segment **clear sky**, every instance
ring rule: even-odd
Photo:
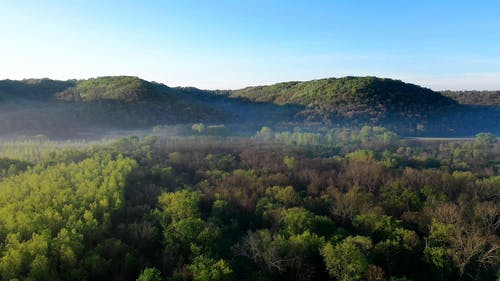
[[[351,75],[372,75],[399,79],[436,89],[500,89],[500,1],[424,0],[325,0],[321,1],[269,0],[194,0],[162,1],[50,0],[46,1],[0,0],[0,79],[40,78],[45,77],[56,79],[87,78],[108,75],[133,75],[175,86],[193,86],[201,88],[233,88],[293,80],[304,80]]]

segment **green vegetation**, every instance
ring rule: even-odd
[[[0,102],[7,102],[11,100],[28,99],[44,101],[52,99],[55,93],[59,92],[71,87],[75,84],[75,80],[59,81],[48,79],[26,79],[21,81],[9,80],[0,80]]]
[[[0,132],[5,139],[0,142],[0,280],[196,280],[370,280],[496,280],[500,271],[500,147],[494,133],[480,133],[483,124],[497,130],[498,112],[457,105],[454,101],[430,90],[398,81],[371,77],[351,77],[279,84],[232,91],[213,92],[189,88],[174,88],[133,77],[119,76],[66,82],[49,80],[0,81]],[[476,136],[468,140],[422,140],[401,138],[394,130],[416,135],[458,129]],[[111,137],[100,141],[53,141],[49,137],[100,136],[104,131]],[[138,129],[136,136],[117,139],[124,132],[111,129]]]
[[[0,155],[0,280],[301,280],[496,280],[500,267],[500,205],[498,201],[500,188],[500,147],[494,135],[483,133],[468,141],[430,141],[406,140],[384,128],[366,126],[357,130],[338,129],[307,132],[297,128],[291,132],[264,127],[251,138],[222,138],[206,131],[211,125],[184,125],[185,137],[175,137],[167,133],[159,136],[131,137],[99,143],[50,141],[40,136],[37,140],[2,142]],[[171,129],[162,126],[156,132]]]
[[[454,101],[428,89],[395,80],[372,77],[345,77],[316,80],[304,82],[289,82],[276,84],[269,86],[250,87],[234,91],[231,96],[240,97],[259,102],[271,102],[279,104],[297,104],[306,106],[306,114],[317,114],[328,119],[333,117],[352,119],[362,118],[368,120],[372,118],[380,120],[393,117],[404,118],[413,118],[417,116],[423,116],[437,110],[445,110],[449,107],[455,105]]]
[[[453,99],[462,104],[479,105],[500,106],[500,91],[444,91],[440,93],[444,94],[443,95]]]
[[[149,83],[136,77],[118,76],[113,77],[103,77],[92,79],[78,81],[75,86],[65,90],[57,94],[57,98],[65,100],[80,101],[107,100],[118,100],[128,102],[143,100],[148,93],[148,87]]]
[[[85,135],[102,137],[103,132],[111,130],[150,129],[155,126],[166,126],[203,123],[207,128],[198,135],[218,135],[233,131],[240,135],[247,136],[255,131],[260,124],[287,129],[295,126],[339,128],[344,127],[382,126],[406,136],[470,136],[483,131],[500,132],[497,122],[500,117],[500,110],[495,107],[483,107],[460,105],[453,99],[428,89],[396,80],[373,77],[354,77],[332,78],[302,82],[286,82],[268,86],[250,87],[239,90],[211,91],[187,87],[172,87],[130,76],[110,76],[79,80],[58,81],[46,79],[33,79],[18,81],[0,80],[0,134],[21,134],[30,136],[40,134],[61,138],[80,138]],[[224,125],[226,128],[216,128],[215,124]]]
[[[111,231],[112,213],[121,208],[124,202],[123,189],[129,174],[136,166],[136,161],[119,156],[113,161],[109,155],[102,158],[96,156],[77,163],[55,165],[50,167],[36,166],[21,175],[10,177],[0,183],[0,223],[2,247],[2,256],[0,260],[0,273],[3,280],[69,280],[96,279],[107,271],[109,261],[102,255],[107,251],[114,251],[117,245],[106,239]]]

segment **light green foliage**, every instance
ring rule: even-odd
[[[361,230],[375,235],[377,238],[382,240],[387,239],[394,239],[396,229],[401,228],[401,221],[394,220],[391,216],[380,215],[372,214],[363,214],[355,217],[353,225]]]
[[[266,195],[285,206],[294,206],[299,204],[301,199],[299,195],[292,186],[282,187],[278,186],[274,186],[266,189]]]
[[[200,255],[193,260],[193,263],[188,266],[193,276],[193,281],[223,281],[232,280],[232,275],[233,271],[230,266],[226,261],[221,259],[217,260],[210,258],[204,255]]]
[[[136,280],[137,281],[160,281],[164,280],[162,277],[161,273],[158,269],[154,268],[145,268],[140,274]]]
[[[327,235],[333,233],[335,226],[332,220],[326,217],[316,215],[309,211],[303,208],[299,207],[287,209],[281,209],[279,213],[280,215],[280,223],[283,235],[289,236],[304,233],[302,232],[309,231],[322,235]]]
[[[482,147],[489,147],[494,144],[497,140],[495,135],[490,133],[480,133],[476,135],[474,144],[477,146]]]
[[[396,143],[400,138],[398,135],[382,127],[377,127],[365,126],[361,129],[357,130],[353,130],[346,128],[338,128],[319,130],[316,132],[304,132],[300,130],[295,130],[292,132],[275,132],[272,139],[282,143],[296,145],[308,145],[334,147],[344,147],[348,145],[355,147],[361,144],[366,145],[372,143],[381,143],[385,144]],[[259,131],[257,135],[258,137],[261,133]]]
[[[500,175],[496,176],[494,176],[490,178],[489,179],[490,182],[496,187],[500,189]]]
[[[260,131],[257,132],[257,138],[267,141],[272,140],[273,138],[273,130],[270,128],[266,126],[263,126]]]
[[[434,266],[439,270],[446,272],[452,270],[452,254],[447,241],[453,226],[450,224],[441,223],[433,219],[430,229],[429,237],[426,240],[426,245],[423,252],[426,261]]]
[[[0,141],[0,157],[32,162],[39,162],[43,160],[57,160],[57,158],[63,158],[68,156],[81,154],[81,152],[87,152],[93,147],[99,144],[106,144],[112,142],[109,140],[103,140],[99,142],[95,141],[52,141],[45,139],[37,139],[14,141],[13,140],[7,141]]]
[[[110,230],[110,214],[123,206],[123,190],[128,176],[137,165],[133,160],[119,156],[115,161],[110,158],[88,158],[77,164],[60,164],[46,168],[37,167],[0,183],[0,239],[4,244],[3,251],[0,261],[0,273],[5,279],[20,278],[32,278],[36,280],[51,280],[80,278],[82,273],[77,270],[78,263],[84,260],[87,251],[92,250],[85,246],[87,241],[91,241]],[[89,268],[86,274],[93,274]],[[54,267],[57,262],[61,267]]]
[[[288,169],[293,170],[295,167],[296,169],[296,161],[294,157],[292,156],[286,156],[283,158],[283,162]]]
[[[81,80],[73,87],[66,90],[58,94],[58,98],[66,100],[84,101],[101,100],[113,100],[134,101],[146,99],[148,92],[148,82],[147,82],[136,77],[126,76],[117,76],[111,77],[101,77],[93,79]]]
[[[348,159],[352,161],[371,161],[375,160],[375,155],[374,151],[368,150],[358,150],[348,153],[345,157]]]
[[[386,263],[390,265],[397,264],[399,259],[403,258],[417,248],[420,244],[420,240],[418,236],[414,231],[403,228],[400,221],[396,221],[391,216],[373,215],[365,214],[363,215],[358,215],[353,222],[354,226],[370,237],[373,237],[375,243],[372,251],[373,255],[386,261]]]
[[[182,256],[189,257],[203,253],[208,253],[216,249],[218,241],[221,235],[220,229],[202,219],[199,207],[201,200],[201,192],[182,190],[180,191],[161,194],[158,199],[158,204],[160,208],[156,210],[156,214],[163,228],[163,233],[165,250],[170,257]]]
[[[161,214],[167,219],[171,221],[177,221],[186,218],[195,217],[199,216],[199,206],[201,198],[201,193],[185,190],[169,193],[162,193],[158,199],[158,203],[161,209]]]
[[[330,243],[325,244],[321,251],[327,269],[330,275],[337,280],[344,281],[352,281],[361,280],[365,278],[368,268],[368,259],[366,253],[371,247],[371,242],[369,238],[360,236],[355,236],[353,237],[348,237],[341,242],[334,245]]]
[[[389,216],[366,214],[356,216],[353,222],[354,226],[358,228],[378,240],[385,241],[394,241],[401,249],[412,250],[419,244],[419,237],[414,231],[403,228],[402,222]]]
[[[399,214],[405,211],[412,211],[417,210],[421,207],[422,203],[419,197],[418,193],[404,186],[398,182],[393,182],[388,185],[381,188],[380,198],[382,202],[386,209],[391,211],[391,214]]]
[[[381,163],[387,168],[395,168],[403,164],[404,164],[404,162],[403,157],[395,153],[392,153],[387,150],[386,149],[382,155]]]

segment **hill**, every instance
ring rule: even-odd
[[[272,102],[278,104],[294,104],[306,106],[306,115],[319,115],[324,120],[331,120],[335,118],[360,119],[364,121],[370,120],[377,122],[390,118],[420,118],[434,112],[445,110],[456,105],[455,101],[429,89],[397,80],[372,77],[346,77],[342,78],[332,78],[300,82],[292,82],[280,83],[268,86],[249,87],[233,91],[231,95],[257,102]]]
[[[83,135],[95,132],[107,132],[111,130],[148,129],[157,125],[191,124],[195,123],[224,124],[236,133],[252,134],[262,126],[285,128],[302,127],[312,130],[334,126],[360,127],[364,125],[384,126],[403,135],[420,136],[468,136],[482,131],[499,132],[497,121],[500,117],[500,110],[496,107],[484,107],[458,104],[455,100],[426,88],[396,80],[373,77],[351,77],[322,79],[303,82],[287,82],[266,86],[249,87],[238,90],[210,91],[189,87],[172,87],[130,76],[109,76],[82,80],[61,81],[46,79],[6,80],[0,81],[0,135],[19,134],[33,135],[40,134],[63,137]]]
[[[496,106],[500,106],[500,91],[444,91],[440,92],[445,96],[453,99],[461,104],[479,105]]]
[[[45,101],[53,99],[55,93],[60,92],[72,87],[76,84],[76,80],[61,81],[48,79],[35,79],[13,80],[0,80],[0,102],[7,102],[13,100],[24,99],[37,100],[41,100]]]
[[[194,99],[186,98],[187,94],[177,89],[170,88],[165,85],[146,81],[136,77],[118,76],[116,77],[104,77],[82,80],[59,81],[46,79],[35,79],[16,81],[8,80],[0,81],[0,133],[5,135],[13,133],[58,135],[63,137],[91,131],[108,131],[112,129],[140,129],[157,125],[199,122],[221,122],[224,118],[223,114],[212,107],[203,104]]]

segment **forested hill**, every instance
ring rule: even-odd
[[[455,101],[429,89],[397,80],[372,77],[346,77],[342,78],[332,78],[300,82],[290,82],[280,83],[268,86],[249,87],[231,92],[232,96],[244,98],[258,102],[272,102],[278,104],[296,104],[306,106],[309,114],[319,114],[331,120],[331,115],[346,118],[372,118],[383,119],[391,117],[408,118],[413,118],[435,112],[444,110],[456,105]]]
[[[332,78],[302,82],[287,82],[266,86],[249,87],[238,90],[210,91],[189,87],[170,87],[160,83],[150,82],[131,76],[110,76],[81,80],[60,81],[47,79],[5,80],[0,81],[0,134],[57,134],[70,135],[96,129],[107,131],[111,129],[145,129],[160,125],[187,124],[199,123],[228,125],[240,132],[245,131],[253,133],[262,126],[317,126],[336,126],[359,127],[366,125],[384,126],[403,135],[438,136],[452,135],[457,136],[473,135],[485,131],[500,133],[497,122],[500,117],[498,108],[480,108],[460,104],[453,99],[426,88],[396,80],[373,77],[354,77]]]
[[[199,89],[191,88],[172,88],[160,83],[146,81],[137,77],[129,76],[108,76],[81,80],[72,80],[62,81],[46,79],[4,80],[0,81],[0,100],[5,101],[20,99],[72,101],[77,102],[82,101],[86,102],[99,101],[118,101],[126,103],[152,101],[157,102],[161,102],[165,101],[172,102],[176,100],[180,94],[191,91],[195,92]]]
[[[0,81],[0,134],[38,134],[55,135],[65,137],[97,130],[102,131],[107,131],[111,129],[141,129],[163,124],[202,122],[222,122],[225,117],[222,112],[197,100],[190,95],[188,90],[181,88],[171,88],[159,83],[149,82],[136,77],[122,76],[104,77],[83,80],[75,80],[61,81],[46,79],[29,79],[17,81],[9,80]]]
[[[500,106],[500,91],[444,91],[440,93],[444,94],[443,95],[453,99],[462,104],[479,105]]]
[[[76,84],[76,80],[61,81],[48,79],[25,79],[23,80],[0,80],[0,102],[4,103],[9,101],[21,99],[40,100],[46,101],[53,99],[55,94],[74,86]]]

